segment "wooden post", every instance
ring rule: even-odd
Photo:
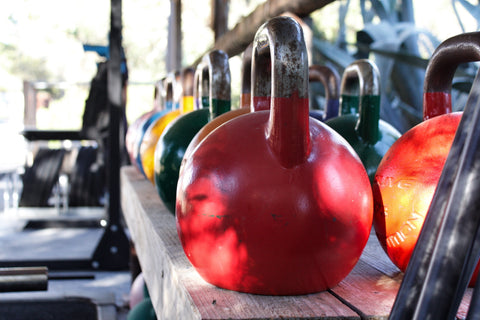
[[[181,67],[182,55],[181,19],[181,0],[170,0],[171,7],[171,11],[169,19],[168,34],[167,54],[166,61],[167,72],[171,72],[176,70],[180,70]]]
[[[36,127],[36,91],[33,84],[30,82],[25,80],[23,81],[24,103],[24,124],[25,128],[32,128]]]
[[[214,32],[214,36],[215,42],[228,31],[228,22],[229,4],[230,0],[211,0],[211,7],[212,10],[211,15],[211,27]]]
[[[289,12],[302,18],[319,9],[335,1],[333,0],[269,0],[255,8],[249,15],[241,19],[232,29],[225,32],[222,36],[215,40],[215,45],[211,48],[207,49],[205,53],[215,49],[223,50],[231,57],[242,53],[253,40],[256,32],[261,25],[269,19],[282,14]],[[203,54],[192,64],[197,65],[201,60]]]

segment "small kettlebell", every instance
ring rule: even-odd
[[[325,122],[327,124],[345,138],[356,151],[365,167],[372,182],[377,168],[384,155],[390,147],[401,135],[395,128],[386,122],[380,119],[380,79],[378,69],[372,61],[366,59],[362,59],[354,62],[346,68],[342,76],[341,89],[341,105],[340,107],[342,115]],[[358,113],[354,112],[358,109]]]
[[[335,69],[327,66],[319,65],[311,65],[309,68],[309,82],[321,82],[324,88],[325,94],[324,111],[316,110],[310,110],[310,116],[316,119],[324,122],[334,117],[338,116],[339,109],[339,105],[340,77]]]

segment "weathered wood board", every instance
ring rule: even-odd
[[[166,209],[157,194],[155,187],[133,167],[123,167],[121,173],[122,207],[150,293],[155,310],[159,319],[335,319],[387,319],[401,282],[403,274],[392,264],[380,246],[373,231],[359,262],[351,273],[338,285],[330,290],[314,294],[297,296],[267,296],[247,294],[221,289],[206,283],[198,274],[185,256],[177,234],[175,217]],[[459,312],[459,318],[465,318],[471,293],[468,291]]]

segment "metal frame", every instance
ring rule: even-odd
[[[109,195],[107,205],[108,220],[102,236],[90,258],[82,259],[16,261],[12,260],[0,261],[0,267],[39,266],[45,266],[51,269],[64,270],[85,269],[108,270],[127,270],[129,266],[130,245],[121,220],[120,191],[120,169],[124,138],[125,128],[122,121],[125,109],[125,100],[122,94],[122,76],[121,72],[122,54],[122,0],[111,0],[110,54],[107,86],[108,94],[108,103],[110,119],[109,128],[107,164],[108,162],[108,171],[107,186]],[[38,140],[81,138],[80,133],[68,131],[57,132],[27,131],[24,136],[33,140]]]

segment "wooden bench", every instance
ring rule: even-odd
[[[247,294],[221,289],[206,283],[197,273],[185,255],[177,235],[175,217],[165,208],[158,195],[154,186],[132,166],[121,168],[121,203],[126,222],[130,231],[158,319],[302,319],[387,319],[399,288],[403,275],[390,261],[379,244],[373,231],[359,262],[350,274],[338,285],[330,290],[314,294],[295,296],[266,296]],[[465,318],[472,292],[469,288],[457,316],[460,320]]]

